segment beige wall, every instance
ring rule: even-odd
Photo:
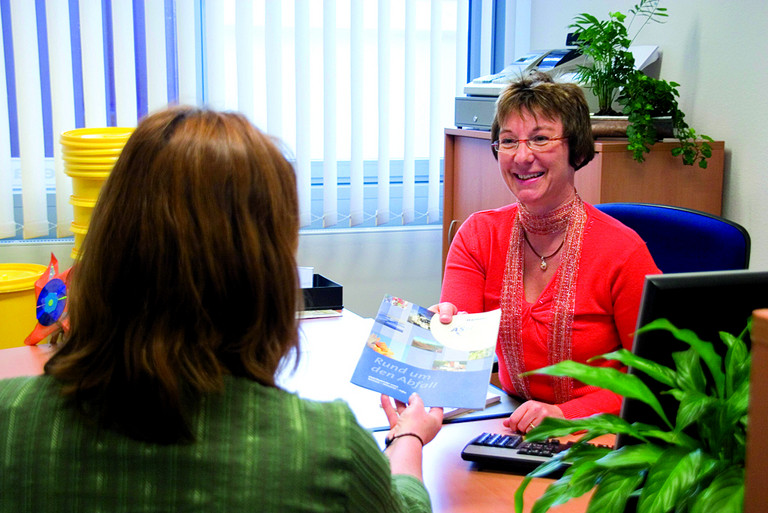
[[[746,227],[752,238],[751,269],[768,270],[768,132],[765,121],[768,117],[768,101],[765,96],[768,85],[768,67],[765,63],[768,47],[768,3],[763,0],[746,0],[731,2],[708,0],[662,0],[661,5],[667,8],[667,23],[647,25],[636,42],[640,44],[658,44],[662,51],[660,78],[680,83],[680,102],[688,123],[700,132],[724,141],[726,150],[724,200],[724,215]],[[567,27],[575,15],[581,12],[588,12],[603,19],[612,11],[628,12],[638,0],[531,0],[531,49],[559,47],[564,44]]]

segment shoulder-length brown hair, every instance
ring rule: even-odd
[[[491,129],[491,141],[498,140],[502,124],[510,114],[541,116],[551,120],[561,120],[563,127],[563,136],[568,138],[569,152],[569,163],[576,171],[588,163],[594,158],[594,142],[589,114],[589,108],[582,90],[578,85],[571,83],[557,83],[547,74],[540,72],[533,72],[510,84],[500,95],[496,103],[496,112]],[[493,155],[497,158],[497,151],[492,148]]]
[[[298,239],[298,205],[294,170],[270,138],[259,131],[243,115],[177,107],[148,116],[138,124],[102,190],[81,250],[83,255],[71,272],[68,295],[71,327],[66,341],[46,366],[46,372],[63,382],[63,393],[101,426],[118,430],[134,438],[164,443],[193,440],[189,421],[201,396],[223,388],[223,374],[234,374],[274,387],[274,375],[281,360],[298,344],[296,313],[299,299],[295,258]]]

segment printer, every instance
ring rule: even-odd
[[[460,128],[467,128],[489,130],[495,114],[495,105],[497,98],[507,85],[534,69],[550,74],[558,81],[578,82],[577,75],[579,66],[585,65],[586,59],[577,48],[564,48],[530,52],[520,57],[498,73],[477,78],[464,86],[464,95],[455,97],[455,125]],[[660,58],[659,46],[651,45],[635,45],[629,48],[635,59],[635,67],[640,70],[645,70]],[[597,99],[587,87],[583,88],[591,111],[597,110]]]

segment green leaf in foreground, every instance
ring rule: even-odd
[[[722,358],[716,352],[712,343],[701,340],[693,331],[685,329],[679,329],[666,319],[658,319],[649,323],[645,326],[639,329],[638,333],[655,330],[665,330],[670,332],[675,338],[688,344],[696,351],[708,367],[716,386],[719,395],[722,396],[724,392],[724,376],[722,366]]]
[[[744,493],[744,468],[732,467],[725,472],[717,475],[712,481],[707,488],[702,491],[692,504],[691,513],[740,513],[743,511]]]
[[[672,426],[656,397],[645,384],[637,376],[625,373],[610,367],[595,367],[568,360],[530,372],[525,373],[526,375],[535,374],[541,374],[553,376],[569,376],[586,384],[610,390],[626,398],[630,398],[639,400],[651,407],[664,421],[668,426]]]
[[[716,462],[700,450],[686,452],[674,448],[669,450],[660,458],[658,463],[650,470],[638,504],[638,510],[648,513],[664,513],[672,510],[676,504],[680,504],[697,486],[700,479],[714,469]]]
[[[587,513],[624,513],[627,501],[634,491],[642,482],[645,477],[645,472],[638,470],[627,469],[605,475],[601,480],[596,489],[590,501],[587,511]]]
[[[673,370],[665,366],[638,356],[623,348],[616,351],[589,359],[590,362],[601,359],[618,361],[624,365],[643,372],[652,378],[661,383],[671,387],[674,385],[675,373]]]

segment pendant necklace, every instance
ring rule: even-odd
[[[553,257],[561,250],[563,246],[565,241],[565,236],[558,247],[554,252],[549,255],[544,256],[539,254],[534,248],[528,239],[526,231],[522,229],[525,242],[537,257],[541,259],[540,268],[542,272],[546,271],[548,266],[545,260]]]

